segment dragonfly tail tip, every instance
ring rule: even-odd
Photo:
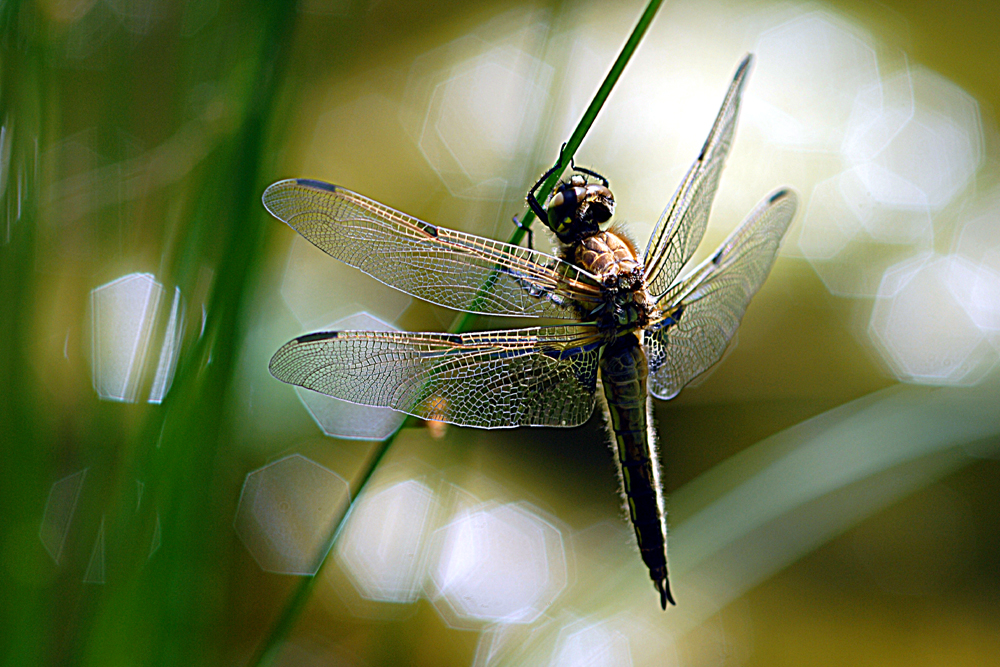
[[[668,601],[670,605],[676,606],[676,602],[673,597],[668,580],[665,576],[664,578],[656,581],[655,585],[660,594],[661,604],[661,609],[666,610]]]

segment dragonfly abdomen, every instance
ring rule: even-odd
[[[647,415],[647,382],[648,368],[645,354],[636,334],[628,333],[617,338],[604,349],[600,364],[602,379],[624,492],[641,555],[661,596],[661,605],[665,608],[667,602],[675,604],[669,588],[662,504],[655,452],[650,444]]]

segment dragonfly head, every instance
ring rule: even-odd
[[[615,204],[614,197],[606,183],[588,183],[584,175],[574,174],[567,180],[561,182],[557,185],[547,203],[547,225],[563,243],[572,243],[592,235],[600,231],[600,225],[608,221],[613,215]]]

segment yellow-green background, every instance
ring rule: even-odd
[[[350,476],[371,446],[323,439],[286,387],[266,378],[266,362],[277,343],[299,332],[277,293],[292,232],[265,214],[258,199],[266,184],[288,175],[329,178],[438,224],[507,237],[507,225],[448,218],[448,211],[462,211],[402,132],[358,136],[300,174],[319,113],[330,106],[329,96],[401,89],[413,58],[466,34],[488,19],[526,7],[516,2],[384,2],[344,2],[336,16],[298,15],[292,3],[237,2],[152,4],[159,17],[143,35],[112,22],[85,57],[67,57],[88,12],[108,11],[103,3],[6,3],[0,9],[0,119],[15,130],[10,164],[24,173],[24,210],[0,252],[0,658],[7,664],[246,664],[300,581],[261,572],[231,527],[244,475],[284,452],[299,451]],[[998,460],[970,457],[953,471],[832,539],[676,638],[680,664],[817,665],[986,665],[1000,656],[1000,561]],[[668,495],[766,437],[895,384],[854,332],[855,304],[831,297],[804,261],[781,260],[741,330],[740,346],[706,383],[658,409]],[[417,432],[396,444],[441,468],[486,473],[513,499],[526,498],[556,514],[573,530],[621,518],[611,462],[596,418],[579,431],[451,432],[442,443]],[[89,290],[131,271],[148,271],[185,293],[191,309],[178,374],[163,406],[101,402],[91,387],[84,327]],[[961,86],[979,101],[989,133],[1000,98],[1000,8],[995,3],[847,2],[823,4]],[[419,601],[403,620],[366,620],[338,610],[329,590],[318,585],[291,635],[335,664],[471,665],[478,634],[449,629],[426,601]],[[151,169],[164,180],[145,195],[100,206],[95,214],[74,215],[74,199],[51,203],[48,185],[78,171],[57,148],[83,131],[99,165],[121,165],[170,139],[183,127],[193,128],[194,161],[181,168],[168,152]],[[42,513],[51,483],[85,467],[89,476],[62,564],[54,565],[37,538]],[[885,565],[925,584],[905,594],[886,591],[857,555],[874,543]],[[130,511],[137,476],[162,517],[163,545],[155,558],[143,563],[154,514],[133,518]],[[108,577],[103,586],[80,583],[102,514],[108,521]],[[414,307],[397,324],[408,329],[444,329],[441,311]],[[248,415],[270,400],[283,407],[278,423],[258,424]],[[532,5],[557,20],[582,8],[566,2]],[[608,28],[625,34],[641,7],[617,13]],[[538,174],[559,146],[530,146]],[[630,574],[647,587],[637,555]],[[207,312],[205,335],[198,337],[201,303]],[[656,23],[673,20],[669,2]],[[515,196],[501,222],[519,210]],[[636,604],[656,605],[652,591]],[[581,576],[574,586],[600,585]],[[249,400],[247,382],[261,389]]]

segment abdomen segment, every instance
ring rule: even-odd
[[[650,442],[647,420],[647,360],[637,337],[633,332],[618,338],[605,348],[600,364],[603,386],[609,410],[609,417],[629,513],[635,532],[642,558],[661,597],[661,605],[665,610],[667,602],[675,604],[669,585],[666,556],[666,539],[655,448]]]

